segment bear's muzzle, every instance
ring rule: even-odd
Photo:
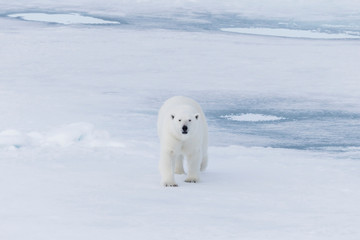
[[[182,134],[187,134],[188,132],[188,128],[185,124],[182,128]]]

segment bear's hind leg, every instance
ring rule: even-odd
[[[200,171],[204,171],[207,167],[208,163],[208,157],[207,156],[203,156],[202,163],[201,161]]]

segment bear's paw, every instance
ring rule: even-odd
[[[188,177],[185,179],[185,182],[190,183],[197,183],[198,182],[198,178]]]

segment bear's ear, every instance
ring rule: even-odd
[[[196,121],[199,117],[199,114],[195,114]]]
[[[176,117],[173,115],[171,115],[171,118],[174,119]]]

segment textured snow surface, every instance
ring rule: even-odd
[[[92,124],[86,123],[73,123],[63,126],[59,127],[47,133],[32,132],[24,133],[16,130],[10,129],[0,132],[0,147],[10,149],[19,148],[50,146],[52,145],[64,147],[69,146],[73,144],[83,144],[86,146],[94,147],[96,146],[123,147],[123,143],[111,140],[107,131],[96,130]]]
[[[359,35],[358,23],[360,6],[358,1],[295,1],[287,0],[265,1],[167,1],[163,0],[135,1],[114,1],[65,0],[60,2],[23,0],[0,2],[0,240],[154,239],[270,239],[359,240],[360,162],[360,117],[359,80],[360,44],[358,40],[344,40],[285,38],[225,33],[220,28],[283,26],[288,29],[310,30],[327,28],[331,33],[352,31]],[[186,95],[198,101],[203,108],[209,122],[209,166],[197,184],[184,183],[185,175],[176,176],[179,188],[161,188],[158,170],[159,144],[156,134],[157,111],[165,100],[173,95]],[[78,14],[123,24],[83,25],[52,24],[7,17],[16,13]]]

